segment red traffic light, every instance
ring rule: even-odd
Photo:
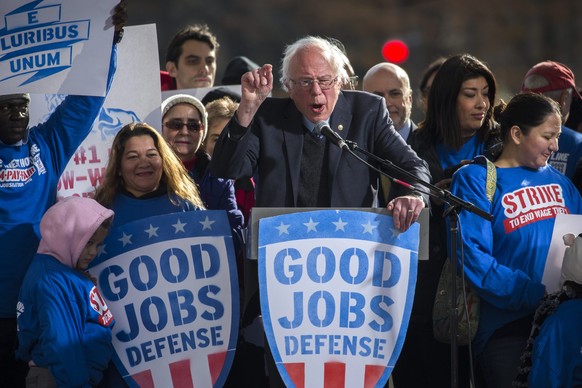
[[[398,64],[404,62],[408,58],[409,54],[409,50],[407,45],[403,41],[399,40],[391,40],[386,42],[383,46],[382,50],[382,54],[385,60],[393,63]]]

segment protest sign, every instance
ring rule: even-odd
[[[419,226],[416,222],[406,233],[399,233],[393,226],[392,217],[370,212],[342,210],[321,210],[282,215],[260,219],[258,236],[259,282],[263,320],[268,341],[277,367],[286,385],[290,387],[366,387],[385,386],[403,345],[413,300],[418,256]]]
[[[235,256],[228,219],[224,211],[193,211],[146,218],[121,226],[111,231],[90,270],[91,275],[97,279],[99,290],[113,314],[116,323],[113,329],[114,360],[118,370],[130,386],[151,387],[202,387],[221,386],[225,380],[233,360],[237,339],[239,312],[239,303]]]
[[[3,0],[0,5],[0,86],[4,94],[17,93],[61,93],[83,95],[104,96],[114,31],[111,14],[118,0],[43,0],[24,1],[20,0]]]

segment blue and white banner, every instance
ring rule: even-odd
[[[229,223],[225,211],[193,211],[146,218],[122,226],[111,231],[89,273],[98,280],[98,289],[111,310],[116,321],[113,331],[113,342],[116,353],[114,358],[115,364],[127,383],[133,387],[203,387],[222,386],[232,363],[237,341],[239,314],[239,302],[235,255]]]
[[[296,213],[261,219],[259,223],[258,250],[261,306],[267,339],[280,374],[288,387],[382,387],[386,384],[403,345],[413,301],[417,267],[419,238],[419,225],[415,222],[407,232],[401,234],[394,228],[392,217],[377,213],[347,210],[324,210]]]
[[[3,0],[0,5],[0,86],[3,94],[18,93],[57,93],[104,96],[114,29],[111,19],[112,10],[119,0]]]

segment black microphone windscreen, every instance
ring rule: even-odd
[[[328,127],[329,127],[326,121],[320,121],[319,122],[318,121],[314,127],[314,131],[313,129],[314,134],[319,135],[321,135],[322,131],[323,128],[327,126]]]
[[[314,134],[322,135],[335,145],[341,148],[348,148],[347,144],[344,141],[339,134],[332,130],[328,124],[324,121],[320,121],[315,125],[314,130]]]

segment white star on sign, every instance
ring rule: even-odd
[[[310,216],[309,222],[307,223],[303,223],[307,228],[307,232],[312,231],[317,232],[316,226],[320,223],[318,222],[314,222]]]
[[[148,238],[157,237],[158,237],[157,230],[160,228],[158,227],[152,227],[154,226],[150,224],[150,225],[149,229],[143,230],[148,234]]]
[[[369,219],[367,224],[361,224],[363,227],[364,228],[363,233],[368,233],[372,234],[373,230],[374,229],[378,226],[374,225],[373,225],[369,222],[371,221]]]
[[[335,231],[339,231],[340,230],[345,232],[345,228],[344,227],[349,223],[342,221],[341,216],[337,222],[332,222],[336,227]]]
[[[207,230],[212,230],[212,224],[216,222],[214,221],[209,220],[208,216],[206,216],[205,220],[199,222],[203,225],[203,230],[209,229]]]
[[[289,234],[288,230],[290,226],[289,224],[286,225],[281,222],[281,224],[277,227],[276,228],[279,232],[279,236],[281,236],[283,234]]]
[[[132,244],[131,240],[132,236],[133,235],[126,235],[124,232],[122,237],[123,238],[117,239],[123,243],[123,247],[124,247],[128,244]]]
[[[178,219],[177,223],[171,225],[175,228],[175,232],[176,234],[181,231],[181,232],[185,232],[184,228],[187,223],[183,223]]]

